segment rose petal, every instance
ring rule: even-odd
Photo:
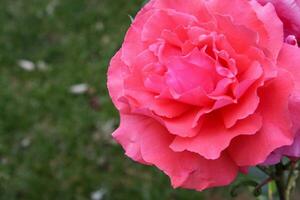
[[[207,159],[216,159],[220,157],[222,151],[228,147],[232,139],[237,136],[242,135],[252,135],[256,133],[260,129],[262,125],[262,118],[258,115],[253,115],[239,122],[232,128],[228,129],[224,127],[223,122],[218,120],[219,119],[214,116],[208,119],[203,122],[202,127],[198,135],[192,138],[176,137],[170,146],[174,151],[179,152],[186,150],[197,153],[206,158]]]
[[[273,4],[274,5],[278,15],[280,17],[284,24],[285,30],[285,34],[286,36],[291,35],[289,34],[296,35],[299,39],[300,37],[300,1],[298,0],[257,0],[258,2],[263,4],[264,5],[269,2]]]
[[[121,52],[122,52],[121,58],[125,64],[126,63],[129,66],[131,66],[133,60],[145,49],[146,49],[146,43],[145,45],[142,41],[141,43],[141,33],[144,22],[147,19],[153,14],[153,11],[147,11],[147,9],[142,9],[144,10],[140,11],[138,15],[127,32],[123,43]]]
[[[278,148],[292,143],[294,136],[291,130],[291,125],[288,107],[288,99],[293,86],[290,75],[286,72],[281,70],[278,77],[268,83],[265,87],[261,88],[259,92],[260,100],[258,111],[263,116],[263,125],[261,130],[257,134],[248,136],[240,136],[235,138],[228,149],[231,156],[239,166],[246,166],[255,165],[263,162],[271,152]],[[252,155],[254,151],[256,155]]]
[[[201,122],[202,121],[198,122],[201,116],[197,114],[201,111],[197,110],[193,110],[191,111],[186,113],[178,117],[170,119],[164,119],[164,124],[170,133],[184,137],[192,137],[199,133],[199,127],[201,126]]]
[[[114,104],[117,108],[118,109],[123,111],[128,110],[128,106],[122,102],[118,101],[119,98],[124,95],[124,76],[129,73],[128,68],[120,59],[121,55],[121,50],[119,50],[112,59],[109,67],[107,76],[108,76],[107,84],[109,92],[109,93]]]
[[[172,184],[175,188],[180,186],[200,190],[201,190],[214,186],[219,186],[226,185],[231,182],[236,177],[238,170],[237,166],[232,161],[226,154],[222,155],[218,160],[207,160],[195,154],[186,152],[174,152],[168,147],[173,138],[161,125],[150,118],[134,115],[121,115],[121,127],[114,133],[114,137],[120,142],[125,150],[127,155],[134,159],[147,164],[153,164],[163,171],[171,178]],[[224,173],[224,175],[220,176],[219,173]]]
[[[235,178],[239,169],[237,167],[232,160],[228,155],[224,153],[224,154],[221,155],[219,159],[213,160],[200,159],[199,164],[199,168],[192,173],[190,175],[188,179],[184,182],[182,186],[185,188],[193,189],[195,188],[199,191],[201,191],[207,188],[227,185],[232,182]]]
[[[194,16],[174,11],[176,10],[157,10],[144,22],[143,28],[141,34],[142,38],[142,41],[154,42],[161,36],[163,31],[166,30],[170,30],[174,31],[177,27],[178,24],[185,26],[191,25],[196,23],[198,21],[197,20]],[[156,23],[159,21],[161,23]]]
[[[244,26],[234,24],[231,17],[227,16],[215,15],[215,17],[217,20],[218,27],[218,31],[224,34],[233,48],[238,52],[242,53],[246,52],[249,48],[257,42],[257,34],[253,31]]]
[[[143,159],[141,152],[140,142],[141,138],[141,133],[145,131],[147,127],[151,124],[147,118],[145,117],[141,117],[133,115],[130,115],[120,114],[120,127],[112,134],[115,140],[122,145],[122,146],[126,152],[126,155],[133,159],[134,160],[145,164],[149,164]]]
[[[179,94],[181,94],[198,87],[202,87],[206,91],[211,91],[214,87],[214,76],[213,72],[214,64],[212,61],[205,53],[198,50],[194,49],[189,55],[180,57],[175,57],[171,58],[167,64],[168,70],[166,74],[166,79],[167,85]]]
[[[154,7],[154,8],[165,9],[173,9],[177,11],[189,14],[193,16],[196,16],[199,21],[202,22],[207,22],[211,20],[212,18],[206,7],[205,3],[203,1],[195,0],[155,0]]]
[[[247,117],[255,112],[259,104],[259,98],[257,94],[257,85],[253,86],[252,87],[252,88],[248,90],[244,96],[238,100],[239,101],[235,104],[230,105],[226,107],[221,110],[223,117],[224,123],[226,128],[230,128],[236,124],[238,120],[241,120]]]
[[[293,125],[296,132],[300,129],[300,78],[300,69],[299,65],[300,61],[300,48],[298,48],[294,46],[286,44],[284,44],[279,56],[278,63],[279,66],[289,71],[292,76],[292,78],[294,82],[294,88],[292,92],[292,94],[290,98],[290,106],[289,104]]]
[[[258,19],[262,21],[266,30],[268,33],[268,35],[266,43],[264,46],[270,51],[271,55],[271,57],[276,59],[278,55],[283,44],[283,36],[284,38],[283,31],[283,24],[276,13],[275,10],[274,6],[272,4],[268,4],[264,6],[259,5],[256,1],[251,1],[251,3],[254,9],[252,9],[256,12]]]
[[[278,58],[278,65],[283,68],[289,71],[291,74],[294,81],[294,85],[295,87],[293,91],[293,95],[298,96],[300,96],[300,65],[299,67],[300,59],[300,48],[288,44],[284,44]]]

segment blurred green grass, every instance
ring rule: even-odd
[[[187,190],[175,190],[171,188],[168,178],[156,169],[137,164],[125,157],[121,148],[113,142],[110,136],[111,132],[117,125],[118,116],[109,99],[106,87],[106,73],[109,59],[119,47],[130,22],[129,14],[133,17],[142,4],[143,0],[26,0],[0,0],[0,199],[6,200],[17,199],[35,200],[46,199],[79,199],[91,199],[91,195],[96,192],[105,194],[102,199],[122,200],[133,199],[149,200],[202,199],[227,199],[229,196],[215,196],[210,192],[201,193]],[[29,60],[35,63],[42,61],[46,63],[48,69],[28,71],[21,68],[17,63],[23,59]],[[90,88],[89,94],[81,95],[70,94],[70,86],[85,82]],[[222,193],[221,189],[215,193]]]

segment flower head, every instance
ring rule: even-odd
[[[241,0],[151,0],[137,15],[126,35],[123,45],[111,61],[108,73],[108,88],[114,104],[120,112],[120,127],[113,133],[113,137],[122,145],[129,157],[136,161],[150,165],[154,165],[166,173],[171,179],[173,186],[201,190],[212,187],[226,185],[233,181],[240,169],[258,164],[264,161],[272,151],[293,142],[295,133],[292,128],[291,114],[289,108],[289,97],[296,92],[295,86],[299,83],[290,71],[299,72],[289,57],[299,52],[292,46],[284,43],[282,23],[276,14],[274,7],[270,3],[263,7],[255,1]]]

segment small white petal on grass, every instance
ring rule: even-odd
[[[100,128],[102,135],[103,139],[113,145],[116,145],[116,143],[112,136],[111,135],[115,128],[116,121],[115,119],[111,119],[109,120],[105,121],[107,122],[102,122],[101,126],[101,130]]]
[[[101,39],[100,38],[100,42],[104,45],[106,45],[110,43],[111,41],[111,39],[109,35],[103,35]]]
[[[97,159],[97,164],[100,166],[102,166],[106,164],[107,162],[107,161],[106,157],[101,157]]]
[[[8,159],[6,158],[2,158],[1,160],[0,158],[0,163],[4,165],[8,164]]]
[[[72,94],[83,94],[88,91],[88,85],[85,83],[80,83],[82,84],[78,84],[71,86],[70,91]]]
[[[50,2],[46,7],[46,11],[48,15],[52,16],[54,14],[55,10],[58,5],[58,1],[57,0],[54,0],[50,1]]]
[[[98,31],[100,31],[104,29],[104,25],[103,22],[100,21],[95,24],[95,29]]]
[[[105,135],[109,135],[113,132],[115,123],[116,123],[116,120],[115,119],[111,119],[109,120],[108,120],[102,124],[102,128],[101,126],[102,131]]]
[[[24,149],[25,148],[29,146],[30,146],[31,142],[31,139],[29,138],[25,138],[21,141],[21,145]]]
[[[23,69],[27,71],[33,71],[35,68],[35,64],[32,62],[28,60],[22,60],[24,59],[18,61],[18,65]]]
[[[104,189],[99,189],[101,190],[94,191],[91,195],[91,200],[99,200],[103,199],[104,196],[106,192]]]

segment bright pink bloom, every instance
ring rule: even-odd
[[[291,35],[295,35],[299,41],[300,37],[300,0],[256,0],[259,2],[263,5],[264,5],[269,2],[273,4],[276,10],[278,15],[283,22],[284,26],[285,34],[286,36]]]
[[[293,116],[289,109],[290,96],[297,98],[300,84],[299,79],[300,67],[293,56],[300,53],[297,47],[283,43],[283,27],[271,3],[263,7],[255,1],[241,0],[151,0],[138,14],[126,35],[123,45],[111,61],[108,73],[108,87],[111,97],[121,116],[120,127],[113,133],[113,137],[122,145],[129,157],[136,161],[150,165],[155,165],[170,177],[173,186],[201,190],[212,187],[226,185],[233,181],[239,171],[263,162],[271,152],[278,148],[292,143],[296,134],[292,128]]]

